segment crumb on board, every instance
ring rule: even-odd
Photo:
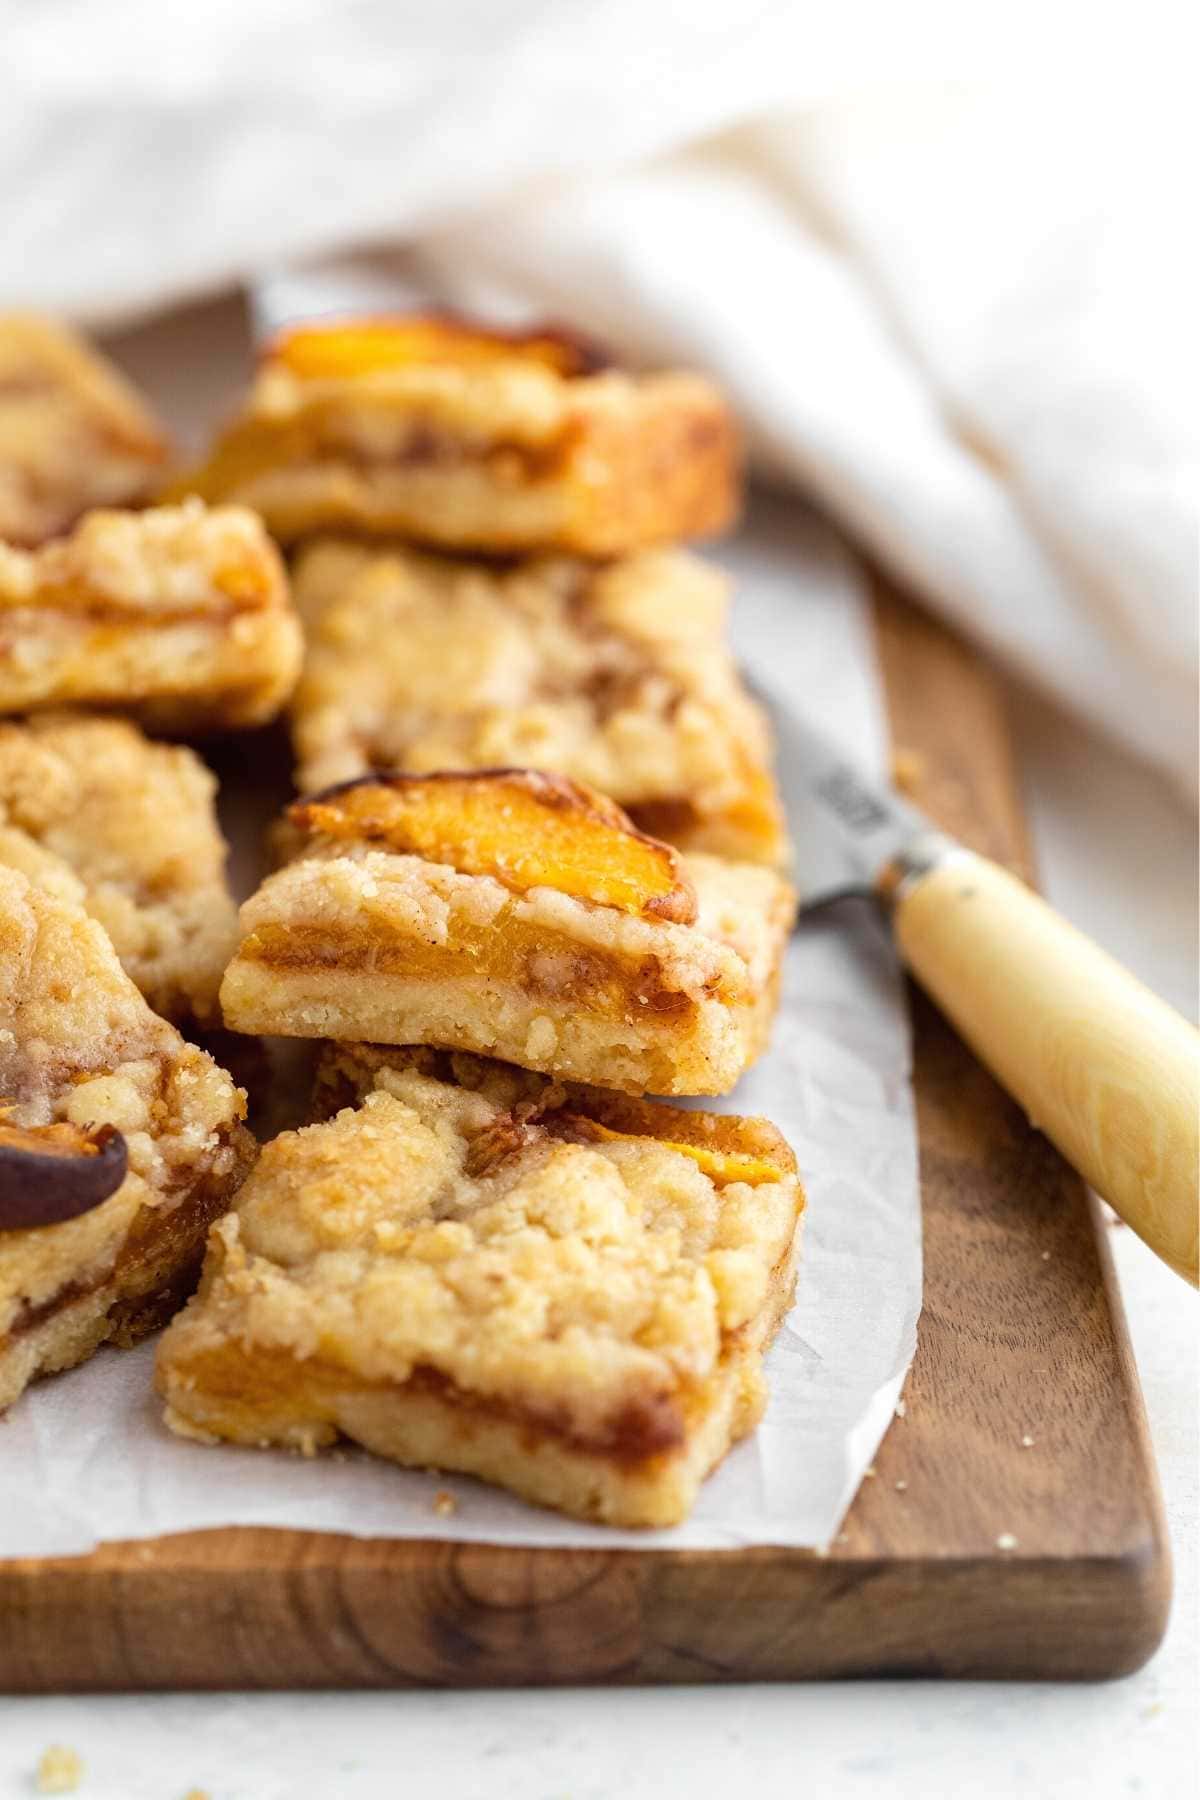
[[[867,1467],[864,1472],[864,1479],[874,1479],[876,1476],[876,1467],[872,1464]]]
[[[1021,1446],[1025,1448],[1034,1447],[1036,1441],[1030,1434],[1024,1434],[1021,1439]]]
[[[895,1482],[894,1487],[897,1492],[903,1492],[907,1491],[908,1485],[907,1480],[900,1479]]]
[[[928,768],[928,760],[922,752],[909,747],[897,746],[893,753],[891,767],[893,785],[901,794],[912,796],[920,789]]]
[[[38,1763],[36,1778],[36,1790],[42,1794],[62,1794],[75,1792],[83,1775],[83,1763],[78,1753],[71,1747],[60,1745],[50,1745],[43,1752]]]
[[[906,1417],[907,1409],[906,1401],[902,1398],[896,1402],[895,1411],[895,1417],[902,1419]]]
[[[1018,1546],[1018,1539],[1011,1532],[1003,1532],[995,1539],[995,1546],[999,1551],[1009,1552],[1015,1550]]]
[[[455,1497],[449,1490],[439,1489],[435,1494],[433,1500],[433,1511],[440,1517],[451,1517],[458,1511],[458,1503]]]
[[[1041,1254],[1041,1260],[1047,1262],[1051,1260],[1051,1252],[1048,1250],[1044,1250]]]

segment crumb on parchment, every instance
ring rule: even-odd
[[[78,1753],[72,1748],[61,1745],[49,1745],[39,1759],[36,1776],[36,1791],[41,1794],[63,1794],[75,1792],[83,1776],[83,1763]]]
[[[458,1511],[458,1503],[455,1497],[449,1490],[439,1489],[434,1496],[432,1504],[433,1510],[439,1517],[451,1517]]]
[[[928,770],[928,758],[921,752],[912,748],[898,746],[893,753],[891,768],[893,785],[903,795],[912,797],[921,786]]]

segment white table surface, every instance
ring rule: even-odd
[[[1093,1686],[909,1682],[641,1690],[439,1694],[165,1695],[0,1700],[0,1800],[32,1795],[38,1756],[51,1743],[69,1744],[84,1758],[84,1800],[181,1800],[196,1788],[218,1800],[567,1800],[626,1800],[687,1794],[693,1800],[752,1788],[756,1800],[810,1793],[818,1800],[958,1800],[1099,1800],[1106,1796],[1192,1794],[1199,1774],[1196,1538],[1198,1473],[1196,1296],[1122,1227],[1111,1234],[1162,1475],[1176,1568],[1175,1607],[1165,1643],[1143,1671],[1120,1682]],[[1191,1017],[1196,1012],[1196,831],[1190,815],[1157,782],[1038,701],[1014,694],[1014,716],[1043,884],[1058,906]]]

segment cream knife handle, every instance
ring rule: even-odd
[[[1069,1161],[1156,1253],[1192,1283],[1197,1284],[1198,1184],[1200,1180],[1200,1034],[1010,873],[973,853],[956,849],[927,868],[915,867],[901,880],[892,897],[894,930],[902,953],[913,973],[983,1062]]]

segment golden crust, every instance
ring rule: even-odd
[[[790,1299],[802,1195],[787,1148],[762,1121],[721,1120],[722,1140],[753,1150],[772,1143],[778,1179],[754,1185],[714,1180],[675,1145],[683,1130],[703,1134],[704,1117],[642,1101],[638,1134],[596,1144],[577,1142],[573,1122],[590,1114],[592,1095],[475,1058],[331,1050],[329,1078],[362,1095],[362,1105],[268,1145],[233,1214],[214,1229],[200,1294],[163,1338],[157,1373],[171,1425],[187,1434],[315,1448],[343,1433],[400,1462],[462,1470],[581,1516],[627,1525],[670,1525],[686,1515],[705,1474],[762,1413],[762,1354]]]
[[[94,507],[133,505],[149,499],[170,453],[167,438],[139,396],[111,364],[66,328],[30,314],[0,314],[0,540],[31,547],[68,530],[84,512]]]
[[[219,980],[237,942],[237,911],[225,878],[226,846],[216,822],[216,778],[190,749],[151,742],[128,720],[66,713],[44,713],[24,723],[0,722],[0,862],[19,869],[32,881],[75,896],[104,927],[128,973],[156,1012],[174,1020],[216,1021]]]
[[[238,500],[259,509],[271,530],[285,542],[328,529],[401,536],[440,547],[508,554],[551,549],[592,556],[617,556],[645,545],[711,535],[731,524],[738,500],[738,445],[731,416],[720,392],[705,378],[689,373],[634,374],[590,369],[569,340],[547,331],[517,338],[452,321],[398,317],[302,326],[273,340],[243,411],[219,438],[206,465],[175,487],[211,500]]]
[[[0,1408],[10,1404],[34,1376],[79,1361],[108,1338],[127,1340],[154,1322],[165,1297],[189,1275],[209,1223],[226,1207],[252,1161],[254,1146],[242,1123],[244,1097],[223,1070],[151,1011],[119,964],[103,929],[72,901],[29,882],[15,870],[0,865],[0,1092],[9,1124],[31,1130],[61,1122],[83,1127],[110,1124],[125,1137],[129,1169],[118,1190],[92,1210],[56,1225],[0,1232]]]
[[[90,512],[69,537],[29,554],[0,544],[0,712],[21,712],[67,704],[121,707],[166,732],[254,725],[272,718],[287,700],[298,674],[303,643],[279,555],[252,513],[235,507],[210,511],[198,502],[141,512]]]
[[[543,885],[517,894],[491,876],[464,874],[449,866],[337,838],[310,840],[302,857],[271,876],[241,910],[242,941],[221,986],[225,1023],[242,1032],[407,1044],[424,1043],[498,1056],[514,1064],[634,1093],[707,1094],[727,1092],[765,1046],[794,908],[794,894],[774,870],[702,856],[684,860],[699,912],[694,926],[638,916]]]
[[[309,636],[305,667],[292,707],[299,787],[319,788],[378,769],[433,770],[533,764],[591,785],[616,800],[642,829],[679,846],[779,865],[787,856],[781,809],[770,772],[771,744],[765,717],[744,690],[724,640],[729,583],[720,571],[683,552],[651,552],[599,567],[565,559],[539,559],[506,567],[447,560],[397,548],[380,553],[331,539],[308,548],[297,561],[294,593]]]

